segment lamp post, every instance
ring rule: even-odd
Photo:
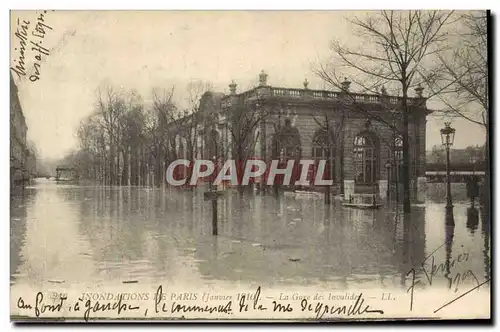
[[[388,181],[387,186],[387,192],[386,194],[388,202],[389,200],[390,195],[391,181],[391,161],[389,160],[385,163],[385,167],[387,171],[387,177]]]
[[[440,131],[442,142],[446,150],[446,177],[447,181],[446,186],[446,214],[451,218],[447,218],[449,224],[454,224],[453,217],[452,219],[453,207],[451,194],[450,173],[450,148],[453,144],[455,133],[455,129],[450,126],[451,122],[446,122],[444,127]]]
[[[472,165],[472,176],[475,176],[475,165],[478,159],[475,155],[473,155],[470,157],[470,161]]]
[[[397,126],[398,112],[396,109],[392,109],[389,111],[392,119],[391,121],[392,127],[392,133],[391,152],[390,150],[391,155],[387,165],[386,162],[386,167],[395,166],[395,173],[396,177],[391,179],[392,176],[388,177],[389,181],[388,188],[391,188],[392,192],[392,183],[390,182],[395,182],[395,189],[397,202],[398,202],[399,188],[399,169],[398,160],[396,160],[396,148]],[[385,88],[383,86],[384,93],[386,96]],[[390,169],[387,170],[390,171]]]

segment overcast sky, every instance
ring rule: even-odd
[[[31,83],[27,78],[32,72],[36,52],[25,51],[27,75],[20,80],[14,74],[28,126],[28,138],[34,141],[42,157],[59,158],[77,145],[76,130],[81,119],[92,112],[98,86],[107,82],[115,86],[138,90],[146,99],[150,98],[152,87],[176,87],[177,98],[182,99],[182,91],[191,80],[210,81],[216,91],[228,92],[228,85],[234,78],[240,91],[255,84],[262,68],[269,74],[268,83],[273,86],[300,87],[306,77],[310,83],[309,88],[325,89],[324,84],[311,73],[311,65],[329,56],[329,41],[334,37],[348,42],[350,37],[350,24],[345,19],[353,12],[337,11],[309,12],[163,12],[142,11],[132,12],[69,12],[47,12],[43,18],[48,26],[42,45],[50,50],[50,56],[42,56],[39,80]],[[461,147],[484,143],[484,135],[481,128],[455,119],[452,124],[457,130],[455,147]],[[11,19],[11,63],[19,57],[20,40],[14,35],[18,19],[29,21],[29,33],[34,30],[39,12],[13,12]],[[427,129],[427,149],[440,142],[439,131],[444,121],[429,118]]]

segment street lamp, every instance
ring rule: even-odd
[[[386,195],[388,201],[390,196],[391,180],[391,161],[389,160],[387,160],[385,164],[385,167],[387,171],[387,177],[388,181],[387,186],[387,191]]]
[[[446,150],[446,174],[447,178],[446,189],[446,211],[447,215],[451,215],[453,207],[451,194],[450,173],[450,148],[453,144],[455,133],[455,129],[450,126],[451,122],[445,122],[445,127],[440,130],[442,142]],[[454,223],[451,217],[449,223]]]
[[[475,176],[475,165],[478,160],[478,158],[474,155],[473,154],[470,158],[470,161],[472,165],[472,175]]]

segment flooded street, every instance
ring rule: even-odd
[[[54,283],[76,285],[106,285],[118,282],[136,282],[144,284],[181,281],[187,284],[257,284],[265,286],[324,285],[335,289],[384,288],[404,288],[406,274],[412,268],[416,269],[417,277],[424,277],[421,265],[431,254],[437,270],[433,283],[447,285],[445,262],[467,254],[467,267],[479,281],[489,279],[490,251],[489,219],[483,216],[482,208],[477,210],[477,220],[458,184],[454,189],[454,207],[455,227],[445,227],[445,212],[439,185],[428,185],[425,203],[414,205],[410,218],[406,218],[394,208],[375,210],[345,209],[337,199],[330,209],[326,209],[321,196],[264,196],[248,194],[227,193],[219,202],[219,237],[212,236],[210,202],[203,200],[203,190],[156,189],[131,187],[106,187],[58,185],[53,181],[39,179],[35,185],[26,189],[24,197],[13,197],[11,207],[11,286],[43,287]],[[470,275],[461,283],[473,285],[478,281]]]

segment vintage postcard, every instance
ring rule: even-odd
[[[86,322],[124,320],[137,321],[339,321],[491,319],[491,285],[489,85],[490,12],[486,10],[468,11],[61,11],[43,10],[10,11],[10,313],[12,321]]]

